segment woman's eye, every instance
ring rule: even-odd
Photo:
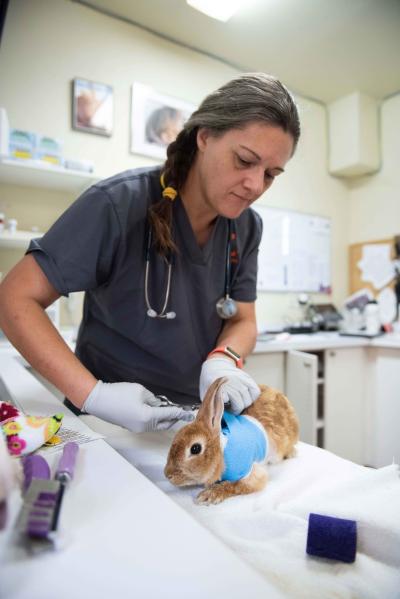
[[[245,167],[247,167],[251,166],[252,163],[244,159],[239,156],[237,156],[237,157],[239,164]]]
[[[200,453],[202,448],[200,444],[198,443],[196,443],[191,446],[190,451],[192,455],[196,455]]]
[[[264,175],[266,180],[272,180],[274,179],[274,175],[270,174],[272,173],[266,172],[265,171],[265,175]]]

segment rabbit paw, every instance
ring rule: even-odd
[[[214,485],[209,487],[204,490],[198,495],[196,499],[196,503],[200,505],[204,505],[217,504],[222,502],[226,497],[226,493],[221,485]]]

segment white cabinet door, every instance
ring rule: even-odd
[[[253,354],[248,357],[245,362],[244,369],[259,384],[264,384],[284,392],[285,388],[284,370],[285,366],[284,351],[279,352],[258,354]]]
[[[368,350],[368,375],[370,383],[368,387],[368,407],[367,435],[368,443],[366,449],[366,464],[375,467],[382,467],[390,464],[394,461],[400,464],[400,350],[395,348],[370,348]]]
[[[365,464],[365,447],[367,403],[365,382],[367,373],[365,348],[340,348],[340,349],[325,350],[325,448],[342,457],[360,464]]]
[[[300,421],[300,440],[304,442],[316,445],[317,441],[317,382],[318,360],[316,355],[298,351],[288,351],[286,357],[286,380],[285,391],[288,398],[293,405]]]

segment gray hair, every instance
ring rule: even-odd
[[[296,147],[300,134],[300,124],[297,108],[293,98],[287,89],[277,78],[261,73],[248,73],[240,76],[230,81],[206,97],[198,109],[194,112],[183,127],[187,131],[200,127],[205,127],[217,133],[226,131],[233,128],[239,128],[252,121],[259,121],[280,127],[286,132],[290,133]]]

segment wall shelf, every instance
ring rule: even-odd
[[[43,236],[43,232],[38,232],[18,230],[14,233],[10,233],[10,232],[6,230],[1,232],[0,233],[0,248],[27,248],[31,239]]]
[[[99,179],[93,173],[89,173],[67,169],[61,166],[47,165],[36,160],[17,161],[6,157],[0,157],[0,183],[7,183],[17,185],[32,187],[36,187],[77,192],[82,191]]]

